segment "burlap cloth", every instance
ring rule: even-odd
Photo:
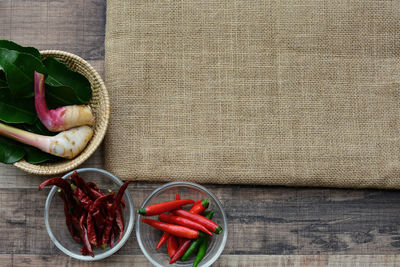
[[[148,1],[107,0],[106,51],[106,82],[111,98],[111,119],[105,145],[105,167],[120,177],[151,181],[185,180],[206,183],[226,183],[349,187],[400,188],[399,92],[400,70],[400,1],[298,0],[269,1],[265,0]]]

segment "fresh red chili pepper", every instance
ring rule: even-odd
[[[163,233],[163,234],[160,239],[157,245],[156,250],[157,250],[164,244],[167,239],[168,239],[169,235],[168,233]],[[181,200],[179,193],[176,193],[176,200]]]
[[[208,234],[208,235],[212,235],[212,233],[204,226],[198,223],[186,218],[178,216],[176,216],[168,214],[161,214],[159,217],[160,220],[167,223],[175,224],[184,226],[192,229],[199,230]]]
[[[85,210],[90,211],[90,207],[92,206],[93,202],[79,187],[77,187],[73,184],[71,184],[71,188],[73,189],[73,193],[74,195],[78,200],[80,204]]]
[[[168,253],[170,258],[173,257],[173,254],[174,256],[178,247],[178,244],[176,236],[170,235],[167,241],[167,247]]]
[[[169,234],[164,232],[159,241],[157,245],[156,250],[158,250],[167,240],[169,236]],[[176,200],[181,200],[179,193],[176,193]]]
[[[120,241],[123,235],[124,229],[124,224],[122,214],[121,207],[118,207],[116,211],[116,216],[115,218],[116,224],[118,228],[119,232],[118,242]]]
[[[159,241],[157,245],[156,250],[157,250],[166,242],[170,235],[169,234],[169,233],[164,232]]]
[[[183,243],[184,238],[180,237],[177,237],[178,245],[178,246],[181,245],[182,241]]]
[[[73,239],[78,243],[82,243],[82,242],[79,236],[77,236],[74,230],[72,219],[71,215],[69,211],[68,204],[64,195],[64,192],[59,189],[61,191],[58,191],[59,196],[60,196],[64,203],[64,212],[66,220],[67,227]]]
[[[94,257],[94,254],[90,243],[89,240],[86,227],[83,224],[86,218],[85,219],[85,215],[82,215],[81,219],[80,220],[81,238],[83,241],[84,246],[90,256]]]
[[[209,205],[209,201],[206,199],[201,201],[200,201],[194,204],[193,206],[189,211],[189,212],[197,214],[201,214],[203,211],[207,209]]]
[[[191,213],[187,211],[180,209],[178,210],[174,210],[173,213],[174,214],[178,216],[181,216],[189,219],[200,224],[201,224],[211,231],[217,234],[221,233],[222,232],[222,228],[219,225],[207,218],[198,214]]]
[[[199,237],[199,231],[186,227],[178,225],[170,224],[151,219],[143,218],[142,217],[141,221],[153,227],[173,235],[190,239],[194,239]]]
[[[87,226],[87,232],[90,244],[97,246],[97,238],[95,229],[94,220],[92,212],[89,212],[87,216],[86,222]]]
[[[194,203],[194,201],[190,199],[181,199],[183,200],[178,200],[168,201],[148,206],[144,208],[140,208],[138,211],[139,214],[149,216],[158,215],[162,213],[177,209],[185,205]]]
[[[175,254],[171,259],[169,263],[171,264],[174,263],[183,256],[184,253],[186,252],[190,245],[192,240],[188,239],[187,239],[183,241],[178,248]]]

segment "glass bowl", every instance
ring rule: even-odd
[[[162,186],[153,191],[146,199],[141,206],[141,208],[150,205],[165,201],[174,200],[177,192],[180,194],[181,199],[189,198],[194,200],[203,199],[209,199],[209,208],[206,210],[214,210],[214,215],[213,220],[223,228],[223,232],[219,235],[215,234],[209,238],[209,243],[205,257],[203,259],[198,266],[209,266],[215,262],[222,252],[225,246],[228,234],[227,219],[220,202],[215,195],[202,186],[193,183],[185,182],[172,182]],[[136,234],[139,245],[143,253],[152,264],[156,266],[192,266],[195,256],[192,256],[184,262],[178,261],[173,264],[169,264],[170,257],[169,259],[165,243],[159,250],[154,249],[163,233],[161,231],[141,222],[141,218],[146,217],[138,214],[136,222]],[[158,216],[148,217],[149,218],[158,219]]]
[[[82,248],[82,244],[76,243],[72,238],[66,226],[63,201],[59,196],[55,197],[58,188],[55,185],[51,190],[47,198],[45,205],[45,225],[50,238],[59,249],[66,254],[78,260],[91,261],[103,259],[113,254],[121,248],[128,239],[132,231],[134,224],[134,213],[133,202],[128,190],[125,191],[123,199],[127,206],[123,210],[123,217],[125,225],[122,239],[114,244],[113,248],[104,250],[100,248],[94,249],[95,257],[81,255],[80,250]],[[96,183],[103,192],[110,189],[117,193],[123,182],[114,175],[104,170],[95,168],[82,168],[76,170],[80,176],[84,178],[86,182],[90,181]],[[62,177],[64,179],[72,175],[73,170]]]

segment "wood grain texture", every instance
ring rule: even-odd
[[[206,185],[220,199],[227,214],[229,222],[229,236],[225,251],[214,266],[394,266],[399,262],[400,238],[399,224],[400,218],[400,195],[398,191],[317,189],[255,186],[238,186]],[[0,165],[0,266],[106,266],[114,264],[120,266],[151,266],[138,247],[134,233],[123,248],[110,258],[94,264],[76,261],[62,254],[49,239],[44,226],[44,204],[48,190],[37,192],[37,186],[45,178],[24,173],[11,166]],[[104,0],[81,0],[39,1],[29,0],[27,1],[0,1],[0,38],[10,39],[25,45],[31,45],[43,49],[59,49],[74,53],[88,60],[103,77],[104,71],[104,33],[106,4]],[[136,207],[160,184],[134,183],[129,189]],[[102,146],[83,166],[103,168],[105,159]]]
[[[212,185],[208,188],[220,199],[229,220],[229,235],[224,254],[239,255],[255,254],[253,255],[281,255],[300,254],[304,255],[327,254],[357,255],[362,254],[371,254],[382,255],[398,253],[400,244],[398,225],[400,218],[400,195],[393,191],[356,191],[351,197],[348,190],[267,188],[268,187],[243,187],[233,188],[217,185]],[[60,254],[47,235],[44,223],[44,205],[49,189],[37,193],[36,188],[7,188],[0,190],[0,229],[8,229],[0,238],[0,251],[9,254]],[[129,189],[134,201],[134,206],[138,208],[144,200],[159,184],[134,183]],[[134,234],[117,254],[123,255],[142,255]],[[239,193],[246,192],[246,197]]]
[[[358,266],[367,267],[396,266],[400,259],[400,255],[379,255],[377,256],[365,255],[288,255],[284,256],[280,255],[222,255],[213,266],[220,267],[226,266],[233,267],[241,267],[245,266],[260,267],[268,266],[281,267],[316,267],[321,266],[340,267],[349,267]],[[64,267],[75,266],[81,267],[92,266],[99,267],[112,265],[121,266],[152,266],[144,256],[127,255],[123,257],[117,256],[112,256],[100,262],[84,262],[78,261],[63,255],[57,256],[44,256],[23,254],[17,255],[0,255],[0,261],[6,265],[26,267],[35,267],[66,266]]]

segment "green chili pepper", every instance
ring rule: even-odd
[[[196,267],[204,257],[205,256],[208,244],[208,239],[207,237],[202,240],[196,257],[193,264],[193,267]]]
[[[184,261],[189,258],[189,256],[193,254],[201,244],[203,240],[206,236],[201,237],[193,241],[188,249],[183,256],[182,255],[181,261]],[[212,219],[214,213],[213,211],[209,211],[206,215],[205,213],[205,217],[209,219]]]

